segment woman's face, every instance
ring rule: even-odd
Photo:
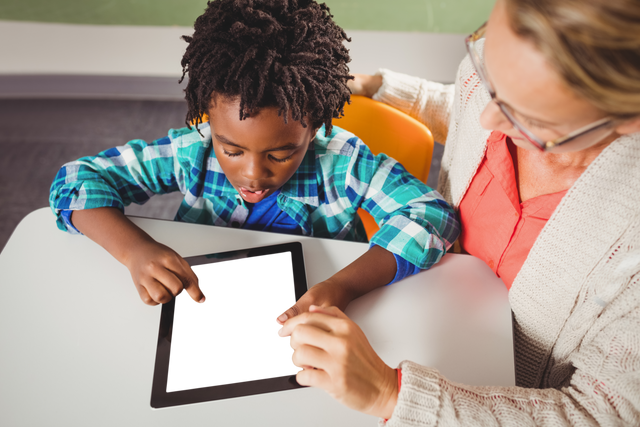
[[[496,93],[497,99],[511,107],[517,120],[543,141],[555,140],[607,116],[589,102],[572,91],[561,81],[560,77],[532,43],[517,36],[509,27],[504,3],[499,0],[496,5],[488,22],[484,47],[484,60],[488,77]],[[491,101],[481,115],[481,123],[484,128],[491,130],[498,130],[510,137],[517,146],[531,150],[536,149],[521,133],[514,128],[495,103]],[[596,145],[600,146],[611,141],[618,135],[614,134]],[[571,146],[568,142],[566,149],[571,152]]]

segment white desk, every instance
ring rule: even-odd
[[[308,388],[157,410],[151,410],[149,403],[160,311],[160,307],[147,307],[140,301],[126,268],[90,240],[58,231],[49,208],[34,211],[19,224],[0,257],[0,426],[174,426],[178,425],[291,426],[374,426],[377,419],[346,409],[320,390]],[[437,368],[454,381],[477,385],[514,385],[511,316],[505,285],[479,260],[465,255],[447,255],[434,269],[373,292],[353,302],[346,312],[360,325],[381,357],[394,368],[404,358]],[[132,218],[137,225],[184,256],[292,241],[302,241],[309,285],[317,283],[355,259],[368,248],[365,244],[265,233],[147,219]]]

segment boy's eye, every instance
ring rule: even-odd
[[[272,155],[270,155],[270,158],[274,161],[279,163],[283,163],[291,159],[292,156],[289,156],[285,158],[278,158]]]
[[[227,150],[223,148],[223,152],[226,156],[231,157],[235,157],[239,156],[244,153],[241,151],[233,152],[227,151]],[[292,155],[285,158],[278,158],[272,155],[268,156],[274,161],[279,163],[283,163],[291,159]]]

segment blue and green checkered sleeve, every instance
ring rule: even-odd
[[[65,164],[58,172],[51,186],[49,202],[52,209],[56,215],[58,228],[72,232],[78,232],[64,220],[63,213],[68,210],[77,210],[104,207],[114,207],[122,210],[131,203],[144,204],[153,194],[163,194],[179,190],[184,177],[170,137],[166,137],[149,144],[141,140],[133,140],[123,146],[112,148],[92,157],[83,157],[76,161]]]
[[[349,174],[345,182],[347,196],[357,205],[371,214],[380,226],[380,230],[371,238],[371,245],[378,245],[401,257],[421,269],[428,269],[439,260],[454,243],[460,232],[460,226],[456,213],[440,194],[413,176],[398,162],[384,154],[374,155],[361,140],[356,138],[353,143],[355,150],[350,159]]]

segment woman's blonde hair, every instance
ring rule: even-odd
[[[597,107],[614,117],[626,118],[640,115],[640,0],[505,0],[512,29],[520,36],[531,41],[556,69],[569,87],[590,101]]]

